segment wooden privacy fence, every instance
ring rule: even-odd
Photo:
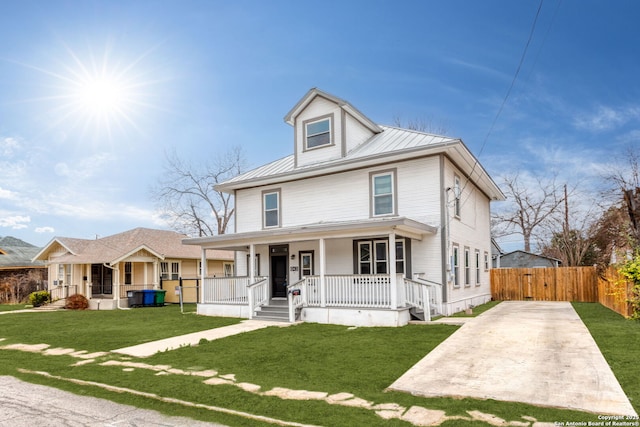
[[[615,267],[610,267],[603,273],[599,274],[595,267],[549,267],[545,268],[499,268],[491,270],[491,289],[493,299],[498,300],[572,301],[583,302],[598,302],[626,317],[632,315],[631,306],[627,301],[631,296],[631,283],[624,282],[619,276]]]

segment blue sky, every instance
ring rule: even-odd
[[[349,101],[377,124],[393,124],[395,118],[426,119],[442,124],[450,136],[462,138],[498,183],[501,176],[518,173],[526,177],[558,175],[559,180],[575,183],[586,193],[594,194],[603,173],[630,145],[637,148],[640,135],[640,30],[637,25],[640,3],[635,1],[544,0],[521,70],[503,110],[491,128],[519,65],[540,1],[512,1],[393,1],[371,0],[331,1],[24,1],[3,3],[0,15],[0,233],[42,246],[55,236],[86,238],[105,236],[139,226],[161,228],[149,188],[160,179],[166,151],[176,150],[185,160],[204,161],[233,146],[242,145],[253,167],[292,153],[292,128],[285,124],[282,117],[313,86]],[[96,90],[96,81],[107,82]],[[94,106],[97,97],[106,99]]]

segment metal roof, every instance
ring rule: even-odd
[[[259,167],[217,185],[215,189],[231,192],[236,189],[272,184],[290,180],[301,179],[329,173],[336,173],[357,168],[371,166],[392,161],[406,160],[423,156],[445,153],[493,200],[504,200],[504,195],[460,139],[417,131],[381,125],[382,132],[376,134],[349,152],[342,158],[295,167],[293,154]]]

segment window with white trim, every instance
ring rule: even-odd
[[[396,211],[395,200],[395,172],[385,172],[383,173],[371,173],[371,196],[372,216],[394,215]]]
[[[478,287],[481,283],[481,271],[480,256],[480,252],[479,250],[475,250],[475,264],[476,274],[475,283]]]
[[[489,269],[489,257],[488,252],[485,251],[484,254],[484,267],[485,271],[488,271]]]
[[[324,119],[318,120],[306,123],[305,127],[306,149],[314,148],[331,144],[331,120],[329,117]]]
[[[223,263],[223,272],[225,277],[232,277],[233,275],[233,263]]]
[[[255,254],[254,261],[254,277],[260,276],[260,254]],[[247,275],[249,275],[249,271],[250,265],[249,267],[250,261],[250,256],[248,253],[246,256],[246,267]]]
[[[166,280],[179,280],[180,275],[179,268],[180,263],[176,261],[172,262],[164,262],[164,261],[160,263],[161,273],[161,279]]]
[[[125,262],[124,267],[124,284],[127,285],[131,285],[132,283],[132,276],[133,278],[132,269],[132,263],[130,262]]]
[[[358,259],[357,274],[389,274],[389,263],[388,240],[372,240],[370,241],[359,241],[357,245],[357,255]],[[396,264],[396,273],[405,273],[405,244],[404,239],[400,239],[395,242]]]
[[[470,270],[471,268],[470,253],[470,249],[465,247],[464,252],[464,256],[465,286],[470,286],[471,282]]]
[[[309,276],[313,275],[313,252],[300,252],[300,276],[302,277]]]
[[[453,278],[453,283],[455,287],[460,287],[459,260],[459,247],[454,245],[452,248],[452,257],[451,266]]]
[[[279,190],[275,191],[267,191],[263,192],[263,227],[265,228],[278,227],[280,224],[280,191]]]
[[[454,177],[454,215],[459,218],[461,214],[461,184],[460,179],[457,175],[455,176]]]

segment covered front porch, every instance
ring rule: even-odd
[[[204,258],[208,249],[231,249],[236,251],[236,271],[234,277],[209,277],[204,270],[198,313],[205,315],[259,318],[274,305],[286,306],[285,320],[364,326],[399,326],[408,323],[411,318],[429,319],[431,315],[442,312],[442,285],[433,279],[441,276],[441,257],[427,257],[438,244],[434,227],[405,218],[390,218],[351,222],[327,223],[193,239],[188,239],[184,243],[201,245]]]

